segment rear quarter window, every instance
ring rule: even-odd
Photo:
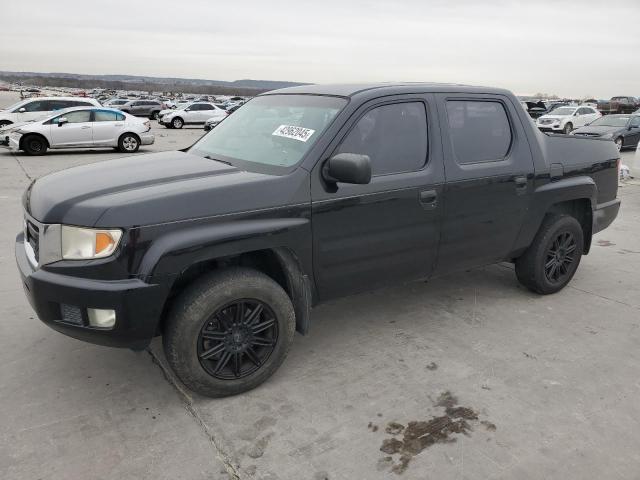
[[[497,101],[453,100],[448,100],[446,104],[449,129],[453,152],[457,163],[462,165],[503,160],[509,151],[512,140],[512,132],[506,111],[503,104]]]

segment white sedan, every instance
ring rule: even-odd
[[[586,105],[578,106],[564,106],[558,107],[549,113],[541,116],[537,120],[537,125],[540,131],[562,133],[569,134],[573,130],[577,128],[582,127],[592,122],[603,115],[592,106]]]
[[[227,117],[227,112],[221,108],[209,102],[195,102],[183,108],[178,108],[160,116],[158,122],[168,128],[175,128],[179,129],[186,125],[204,125],[208,119],[216,118],[220,121]]]
[[[57,113],[42,120],[29,123],[9,130],[8,135],[9,148],[13,150],[21,150],[30,155],[43,155],[48,149],[91,148],[111,147],[126,153],[132,153],[137,151],[141,145],[150,145],[154,143],[154,135],[150,133],[151,127],[149,121],[138,118],[115,109],[83,107],[68,109]]]

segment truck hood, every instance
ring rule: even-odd
[[[624,127],[608,126],[585,126],[574,130],[573,134],[582,134],[599,135],[603,135],[609,133],[613,133],[624,129]]]
[[[543,115],[539,117],[540,120],[547,119],[558,120],[562,120],[567,118],[571,116],[572,115]]]
[[[291,196],[291,187],[285,177],[248,172],[226,164],[184,152],[175,151],[134,156],[77,167],[47,175],[33,182],[24,194],[23,201],[25,210],[34,218],[43,223],[59,223],[72,225],[126,228],[212,216],[286,204]],[[271,192],[266,200],[263,192]],[[271,182],[275,185],[259,185]]]

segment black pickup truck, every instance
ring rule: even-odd
[[[589,252],[592,236],[612,223],[621,205],[617,197],[619,153],[612,141],[541,133],[511,92],[498,89],[432,84],[296,86],[255,97],[187,150],[131,157],[63,170],[34,181],[23,195],[25,230],[16,237],[15,254],[27,297],[41,320],[54,329],[75,338],[104,345],[143,349],[154,336],[162,335],[167,359],[179,378],[191,389],[208,396],[233,395],[259,385],[282,364],[296,332],[308,332],[312,306],[335,297],[502,261],[514,262],[518,281],[535,292],[546,295],[561,290],[573,276],[583,255]]]

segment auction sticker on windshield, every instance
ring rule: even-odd
[[[303,142],[307,142],[310,137],[315,133],[315,130],[302,127],[286,125],[280,125],[271,135],[278,136],[298,140]]]

